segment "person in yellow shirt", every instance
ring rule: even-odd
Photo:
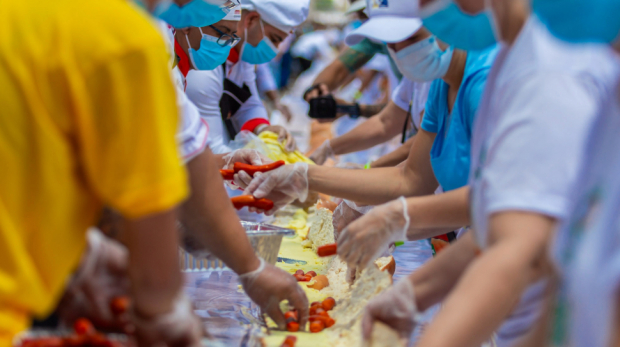
[[[84,249],[86,229],[95,223],[104,205],[113,207],[126,218],[126,239],[130,262],[128,271],[132,284],[133,313],[138,341],[142,346],[156,343],[197,345],[202,335],[202,327],[181,291],[182,279],[178,266],[178,239],[175,208],[188,194],[187,175],[179,158],[175,136],[178,113],[163,41],[146,16],[137,11],[126,0],[63,0],[47,1],[25,0],[0,0],[0,125],[0,156],[2,163],[0,174],[0,346],[9,346],[14,335],[27,328],[32,317],[44,317],[53,309],[63,290],[68,276],[77,266]]]

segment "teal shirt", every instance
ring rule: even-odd
[[[437,134],[431,150],[431,162],[435,176],[445,192],[465,186],[468,181],[470,162],[471,138],[474,120],[483,94],[488,74],[498,52],[499,48],[495,46],[482,51],[470,51],[467,55],[464,76],[451,113],[448,110],[448,84],[440,79],[433,81],[425,108],[425,113],[421,126],[424,130]]]

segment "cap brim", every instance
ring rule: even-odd
[[[345,39],[345,43],[350,46],[357,44],[366,38],[376,41],[391,43],[399,42],[404,40],[416,33],[422,26],[422,20],[418,18],[407,18],[391,16],[382,16],[380,17],[371,18],[359,27],[348,34]]]

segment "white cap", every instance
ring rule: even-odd
[[[230,9],[230,10],[227,14],[222,20],[236,21],[240,21],[241,19],[241,6],[238,5],[234,7]]]
[[[361,42],[365,37],[375,41],[391,43],[399,42],[404,40],[416,33],[422,26],[422,21],[419,16],[419,2],[410,0],[367,0],[366,12],[367,10],[369,19],[358,28],[349,33],[345,39],[346,44],[350,46]]]
[[[250,10],[258,12],[262,20],[278,29],[287,33],[293,30],[308,18],[310,0],[244,0],[240,3],[243,9]]]

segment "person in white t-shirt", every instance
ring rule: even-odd
[[[573,201],[570,216],[558,231],[552,251],[553,259],[559,274],[559,285],[554,297],[550,297],[547,315],[539,324],[540,332],[521,346],[549,346],[604,347],[620,345],[620,243],[620,158],[618,151],[620,144],[620,78],[616,90],[602,108],[602,112],[590,133],[584,163],[572,195]],[[612,44],[620,54],[620,20],[615,14],[620,12],[620,1],[580,0],[556,3],[548,0],[533,1],[532,8],[552,32],[560,38],[569,42],[600,42]]]
[[[409,128],[420,129],[422,116],[431,82],[414,82],[404,77],[392,94],[391,100],[381,112],[341,136],[326,141],[312,153],[311,157],[317,164],[321,165],[330,157],[350,153],[367,149],[378,144],[386,142],[402,132],[406,121],[410,122]],[[413,137],[407,141],[407,145],[397,149],[399,155],[390,160],[382,161],[383,165],[371,165],[371,167],[393,166],[405,160],[409,153]]]
[[[213,151],[218,154],[230,151],[228,144],[238,132],[246,130],[258,134],[264,131],[272,131],[279,134],[281,140],[286,140],[286,149],[295,150],[295,143],[291,134],[282,127],[270,125],[265,107],[260,99],[256,84],[256,76],[255,65],[269,62],[276,56],[279,43],[283,41],[295,27],[304,21],[308,13],[308,1],[297,1],[253,0],[243,4],[242,12],[227,15],[222,22],[238,22],[236,32],[241,40],[232,48],[225,63],[220,66],[204,69],[199,61],[194,61],[188,51],[190,44],[193,50],[200,46],[201,34],[199,28],[191,28],[177,31],[175,37],[177,45],[176,53],[180,58],[180,68],[186,75],[186,92],[189,98],[197,107],[202,118],[208,122],[210,129],[209,137]],[[232,34],[232,28],[227,32],[224,27],[224,34]]]
[[[608,47],[600,45],[573,45],[562,42],[552,36],[534,15],[529,16],[529,2],[525,0],[492,3],[491,8],[503,46],[491,71],[473,133],[470,179],[470,205],[472,230],[419,270],[370,303],[364,321],[364,335],[369,336],[372,320],[380,320],[396,329],[403,336],[409,336],[415,324],[418,313],[443,300],[442,309],[427,328],[416,346],[478,346],[497,330],[497,346],[512,346],[529,331],[538,316],[549,270],[546,250],[557,224],[568,217],[572,189],[583,161],[587,137],[605,100],[613,89],[619,70]],[[368,223],[364,217],[353,223]],[[450,334],[446,334],[446,327],[450,327]]]

